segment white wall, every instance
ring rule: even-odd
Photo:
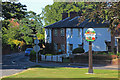
[[[45,44],[46,42],[51,43],[52,41],[52,37],[51,36],[52,34],[51,29],[49,29],[46,28],[45,31]],[[50,36],[48,38],[47,34],[48,36],[48,30],[49,30],[49,32]]]
[[[69,44],[73,44],[73,49],[78,47],[78,44],[82,44],[82,29],[80,29],[80,36],[78,36],[78,29],[77,28],[73,28],[73,35],[74,36],[70,37],[71,33],[71,29],[70,28],[66,28],[66,39],[67,43],[66,41],[67,47],[67,52],[68,54],[72,52],[70,51],[69,50]]]
[[[96,35],[97,39],[93,42],[93,47],[92,47],[94,51],[106,51],[106,47],[105,40],[109,40],[110,42],[111,38],[110,31],[108,33],[108,28],[94,28],[95,32],[96,30]],[[78,44],[82,44],[82,29],[80,29],[80,34],[81,34],[79,38],[78,35],[78,29],[77,28],[73,28],[73,36],[71,37],[70,38],[71,30],[72,29],[68,28],[66,30],[66,39],[67,43],[66,41],[67,47],[67,54],[71,53],[69,50],[69,46],[67,45],[72,44],[73,44],[73,49],[77,48],[78,46]],[[89,46],[88,42],[84,39],[84,46],[85,52],[89,50]],[[83,29],[83,33],[86,33],[84,32],[88,29]],[[85,38],[84,35],[83,37]]]
[[[92,50],[97,51],[106,51],[106,47],[105,40],[110,41],[111,41],[111,35],[109,30],[108,32],[108,28],[94,28],[94,31],[95,29],[97,39],[92,43],[93,47],[92,45]],[[84,41],[84,47],[85,51],[88,51],[89,50],[89,46],[87,45],[89,45],[87,41],[85,39]],[[83,32],[86,33],[84,32],[88,29],[84,29]]]

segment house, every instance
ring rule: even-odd
[[[120,51],[120,24],[118,24],[116,32],[115,37],[116,40],[115,40],[117,43],[117,53],[119,53]]]
[[[45,27],[45,42],[48,43],[54,43],[55,50],[57,51],[61,50],[65,52],[64,53],[68,54],[68,55],[72,53],[72,50],[78,47],[80,47],[84,48],[86,52],[89,50],[88,42],[85,39],[85,35],[84,37],[85,31],[89,28],[93,28],[96,32],[96,37],[97,39],[91,44],[93,45],[92,50],[97,51],[107,51],[108,49],[108,48],[105,42],[107,39],[107,41],[111,41],[111,35],[109,30],[108,32],[108,27],[106,26],[110,25],[106,22],[97,24],[95,20],[95,22],[89,22],[89,20],[87,19],[81,23],[79,21],[80,17],[81,19],[81,14],[77,12],[73,12],[75,11],[71,12],[70,13],[70,17],[68,17],[68,13],[62,13],[62,20],[59,21]]]

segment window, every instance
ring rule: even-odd
[[[82,44],[78,44],[78,47],[82,48]]]
[[[57,29],[55,29],[54,32],[54,36],[57,36]]]
[[[50,29],[48,29],[48,33],[47,37],[50,37]]]
[[[73,44],[69,44],[69,51],[72,51],[73,49]]]
[[[71,27],[71,32],[70,37],[74,36],[73,35],[73,29]]]
[[[78,29],[78,37],[80,37],[80,29]]]
[[[61,50],[64,51],[65,51],[65,45],[63,44],[61,44]]]
[[[64,36],[64,29],[61,29],[61,36]]]
[[[58,48],[58,44],[54,43],[54,48],[57,52]]]

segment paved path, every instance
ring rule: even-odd
[[[0,71],[2,71],[2,74],[0,77],[6,76],[21,72],[22,71],[27,69],[27,67],[38,65],[44,66],[49,67],[47,66],[52,67],[66,67],[81,68],[88,68],[88,64],[73,63],[62,63],[48,62],[44,62],[42,61],[38,63],[32,62],[29,61],[29,57],[24,56],[24,52],[20,52],[22,53],[18,53],[7,55],[3,55],[2,58],[3,58],[2,63],[2,70],[1,69]],[[94,65],[94,69],[109,69],[118,70],[118,66],[117,65],[111,66],[112,65],[107,66],[101,65]]]

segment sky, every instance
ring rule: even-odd
[[[47,5],[52,5],[53,4],[53,0],[19,0],[20,3],[27,6],[27,11],[31,11],[29,10],[36,12],[38,14],[40,14],[42,12],[42,8],[43,8]]]

